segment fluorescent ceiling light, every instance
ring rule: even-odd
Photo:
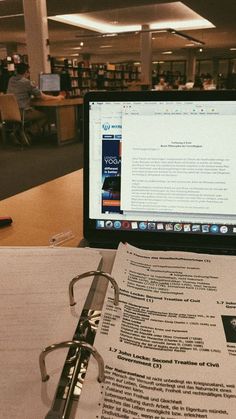
[[[111,37],[118,36],[118,34],[116,33],[106,33],[108,34],[103,34],[103,37]]]
[[[166,51],[161,53],[164,55],[168,55],[174,53],[171,51]]]
[[[100,48],[111,48],[113,46],[111,45],[101,45]]]
[[[178,30],[187,30],[213,28],[215,27],[212,23],[207,20],[203,18],[198,18],[200,19],[184,20],[175,20],[171,21],[155,22],[150,24],[150,29],[157,29],[172,28]]]
[[[92,30],[103,33],[113,33],[114,31],[114,25],[106,23],[103,22],[96,19],[89,18],[84,16],[85,15],[73,14],[70,14],[66,15],[58,15],[51,17],[49,17],[49,19],[68,24],[73,25],[87,29]],[[115,32],[117,33],[124,32],[137,31],[141,30],[141,25],[115,25]]]
[[[236,49],[236,47],[234,47],[230,48],[231,51],[235,51]]]

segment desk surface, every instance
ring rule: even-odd
[[[82,225],[83,215],[82,207],[83,199],[83,169],[79,170],[16,195],[1,201],[0,202],[0,216],[8,215],[12,217],[13,221],[12,225],[0,229],[0,246],[33,246],[49,245],[49,241],[52,236],[62,232],[71,230],[76,238],[65,242],[65,246],[77,246],[83,235],[83,229]]]
[[[79,97],[81,98],[71,98],[59,100],[50,100],[34,99],[32,100],[32,104],[33,106],[42,107],[53,107],[68,106],[83,105],[83,98]]]

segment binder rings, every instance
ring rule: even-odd
[[[78,388],[81,390],[83,382],[83,377],[80,372],[85,375],[90,355],[92,353],[98,364],[98,375],[97,379],[100,383],[105,380],[104,367],[104,362],[102,357],[92,345],[94,341],[95,335],[101,312],[99,311],[96,312],[83,310],[82,314],[79,321],[72,341],[54,343],[44,349],[39,356],[39,363],[41,374],[41,378],[44,383],[50,378],[46,371],[45,360],[46,355],[54,350],[67,347],[71,348],[68,354],[65,364],[53,403],[45,419],[65,419],[70,417],[73,403],[78,401],[80,394]],[[73,278],[69,284],[69,300],[70,306],[74,306],[76,302],[74,298],[74,285],[80,280],[89,277],[99,277],[110,281],[114,289],[114,304],[116,307],[119,303],[119,288],[113,277],[108,273],[101,271],[88,271]]]

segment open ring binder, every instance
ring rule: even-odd
[[[94,357],[96,360],[98,364],[98,375],[97,379],[100,383],[105,381],[104,366],[104,362],[102,357],[101,356],[93,346],[86,342],[82,341],[77,341],[73,340],[75,341],[67,341],[54,344],[51,345],[45,348],[41,353],[39,357],[39,363],[42,381],[44,382],[48,380],[49,376],[46,371],[46,367],[45,360],[46,355],[53,351],[61,348],[70,347],[75,347],[85,349],[89,351]]]
[[[84,378],[81,374],[81,370],[86,373],[89,357],[92,353],[98,364],[98,382],[102,382],[105,380],[104,367],[104,360],[93,346],[92,347],[101,313],[100,311],[86,310],[84,309],[81,315],[72,340],[51,345],[45,348],[41,353],[39,357],[39,362],[42,381],[46,381],[50,378],[46,371],[45,358],[48,353],[60,348],[69,347],[70,349],[66,358],[53,403],[50,410],[44,419],[62,419],[69,418],[73,404],[78,402]],[[100,276],[105,278],[111,282],[114,289],[114,305],[118,306],[119,302],[119,288],[114,278],[108,273],[98,270],[94,271],[89,271],[82,274],[78,275],[71,280],[69,286],[69,290],[70,306],[76,305],[74,298],[74,284],[81,279],[91,276]]]
[[[105,272],[101,271],[89,271],[75,277],[70,281],[69,288],[69,294],[70,306],[72,306],[76,304],[75,300],[74,299],[74,284],[81,279],[86,277],[95,276],[99,276],[104,277],[109,280],[112,284],[114,288],[114,305],[118,306],[119,304],[119,288],[116,281],[115,280],[111,275]]]

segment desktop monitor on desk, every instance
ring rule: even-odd
[[[41,73],[39,76],[39,87],[41,91],[48,93],[55,94],[59,93],[61,89],[60,82],[60,75],[58,74],[45,73]]]

